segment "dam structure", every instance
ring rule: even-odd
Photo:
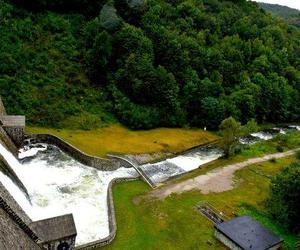
[[[86,154],[60,138],[49,134],[25,134],[25,116],[11,116],[7,114],[0,98],[0,249],[47,249],[51,250],[74,249],[92,249],[107,245],[112,242],[116,235],[117,227],[112,190],[114,183],[141,179],[152,188],[156,188],[171,179],[187,173],[221,157],[224,153],[215,145],[203,145],[166,159],[150,163],[140,163],[122,155],[110,155],[106,158],[96,157]],[[275,128],[256,133],[240,138],[240,144],[252,144],[264,140],[269,140],[277,135],[300,130],[298,124],[281,128]]]
[[[25,131],[25,116],[7,115],[5,108],[0,97],[0,249],[43,249],[56,250],[91,249],[109,244],[115,237],[117,228],[113,201],[112,188],[114,183],[139,179],[139,174],[128,164],[117,159],[109,159],[91,156],[86,154],[65,141],[55,136],[47,134],[36,134],[28,135]]]
[[[18,149],[22,143],[25,136],[25,116],[8,116],[5,109],[0,96],[0,169],[5,171],[0,172],[0,245],[0,249],[29,249],[33,250],[38,249],[74,249],[77,232],[72,214],[67,214],[42,220],[32,221],[16,201],[15,199],[6,188],[8,186],[16,189],[25,201],[28,197],[22,193],[25,192],[22,188],[18,189],[22,183],[18,178],[14,186],[9,176],[17,176],[9,164],[9,161],[17,155]]]

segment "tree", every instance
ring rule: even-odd
[[[106,31],[102,31],[102,32],[97,34],[94,41],[93,48],[88,50],[86,54],[86,63],[88,67],[89,71],[88,71],[90,78],[97,82],[101,84],[106,84],[106,67],[109,61],[109,59],[112,53],[112,50],[111,37]]]
[[[226,118],[228,119],[223,120],[219,127],[223,134],[223,137],[220,144],[221,148],[224,150],[225,156],[226,157],[232,156],[235,153],[236,149],[237,144],[238,146],[239,140],[239,136],[241,132],[241,124],[234,119],[233,117]]]
[[[220,102],[217,98],[211,97],[205,97],[201,102],[201,113],[202,127],[207,127],[211,129],[216,129],[224,117],[224,114],[225,108],[222,102]]]
[[[270,197],[268,200],[268,207],[271,214],[279,221],[289,229],[297,233],[300,233],[300,226],[299,224],[300,218],[300,161],[293,163],[285,168],[272,179],[270,190],[271,190]]]
[[[255,119],[252,119],[248,121],[247,124],[242,127],[242,134],[245,135],[249,135],[251,133],[257,132],[259,129],[257,122],[256,123]]]

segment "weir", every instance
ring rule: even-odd
[[[156,185],[148,176],[139,166],[139,165],[132,160],[127,159],[126,157],[114,155],[108,155],[109,157],[117,159],[123,161],[127,164],[128,164],[135,169],[142,179],[152,188],[156,188]]]

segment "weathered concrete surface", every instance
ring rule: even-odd
[[[24,138],[25,132],[25,116],[17,116],[11,115],[8,115],[4,116],[0,116],[0,123],[2,127],[17,147],[19,147],[22,143]]]
[[[1,203],[0,210],[0,249],[10,250],[13,249],[30,249],[34,250],[37,249],[41,249],[37,243],[30,237],[31,234],[30,229],[26,228],[31,222],[31,220],[13,198],[5,188],[0,181],[0,199]],[[23,229],[20,225],[24,225]],[[4,203],[1,202],[4,201]]]
[[[0,97],[0,115],[6,115],[7,114],[6,111],[4,104],[3,104],[1,96]]]
[[[0,125],[0,143],[2,143],[2,145],[6,147],[14,156],[17,156],[18,152],[18,150],[15,144],[14,143],[3,128]]]
[[[41,241],[40,244],[43,248],[48,249],[74,249],[77,233],[73,216],[72,214],[66,214],[59,216],[45,219],[37,221],[35,221],[30,224],[30,228],[36,233]]]
[[[169,185],[153,191],[149,193],[149,196],[152,197],[163,199],[173,193],[178,193],[178,194],[195,189],[200,190],[203,194],[207,194],[211,192],[222,192],[227,191],[233,189],[235,185],[234,180],[234,176],[235,172],[250,165],[251,165],[267,161],[273,159],[277,159],[287,157],[295,154],[300,149],[296,149],[282,153],[270,154],[262,157],[254,158],[247,160],[243,162],[229,165],[215,169],[203,175],[198,176],[194,178],[186,180],[182,182]]]
[[[28,237],[26,233],[20,228],[12,218],[8,215],[4,209],[0,208],[0,249],[3,250],[10,250],[14,249],[16,250],[25,249],[36,250],[41,249],[38,244]]]

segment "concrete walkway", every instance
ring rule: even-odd
[[[222,192],[230,190],[234,188],[234,176],[235,172],[248,166],[251,165],[267,161],[273,159],[277,159],[287,157],[295,154],[299,149],[288,151],[287,152],[271,154],[261,157],[254,158],[246,160],[246,161],[217,168],[204,174],[191,179],[186,180],[182,182],[169,185],[153,191],[149,193],[149,196],[152,197],[163,199],[173,193],[178,193],[178,194],[195,189],[200,190],[203,194],[207,194],[211,192]]]

